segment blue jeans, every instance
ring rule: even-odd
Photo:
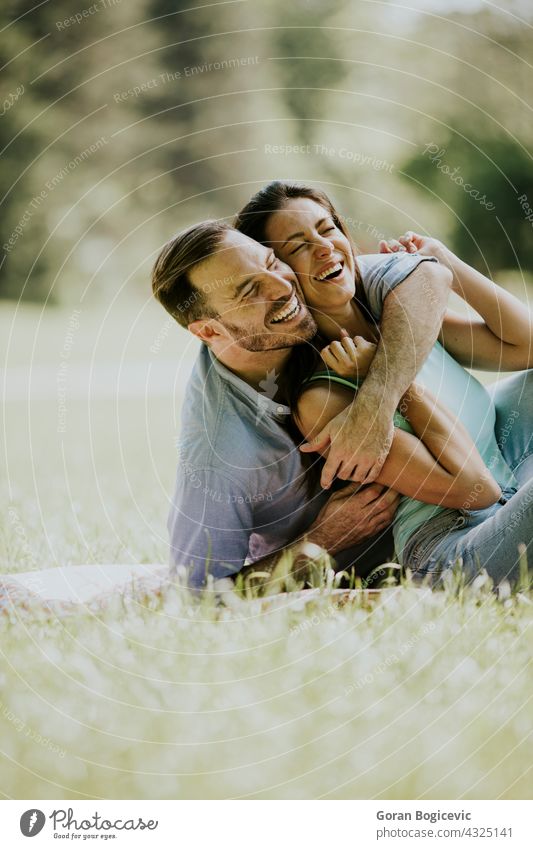
[[[501,451],[507,463],[512,470],[518,483],[518,490],[505,490],[506,504],[496,504],[483,510],[445,510],[415,532],[408,542],[405,552],[405,562],[418,576],[430,575],[434,582],[440,579],[445,571],[461,560],[466,580],[471,581],[483,567],[497,584],[506,578],[514,585],[519,575],[519,543],[525,544],[529,567],[533,566],[533,370],[529,370],[500,381],[491,388],[496,410],[495,434]]]

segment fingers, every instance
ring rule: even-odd
[[[343,336],[340,340],[336,340],[324,348],[321,352],[321,358],[329,368],[341,374],[350,373],[353,371],[353,367],[355,363],[356,349],[352,340],[348,336]]]
[[[423,237],[411,231],[407,231],[398,239],[381,240],[379,243],[379,253],[386,253],[407,252],[412,253],[416,252]]]
[[[334,368],[338,359],[344,359],[344,350],[343,346],[339,340],[335,340],[325,347],[321,352],[321,356],[324,361],[328,361],[328,364],[332,363]]]
[[[349,355],[350,359],[356,360],[357,356],[357,350],[356,345],[353,339],[348,335],[342,337],[340,341],[345,352]],[[354,337],[357,339],[361,337]]]
[[[375,461],[358,456],[356,464],[352,457],[341,464],[338,477],[344,480],[353,480],[363,484],[370,484],[376,481],[382,469],[383,463],[379,458]]]
[[[331,451],[330,452],[322,470],[321,477],[321,485],[323,489],[330,489],[333,482],[338,473],[340,462],[335,452]]]
[[[329,344],[329,348],[333,355],[339,359],[343,359],[343,355],[344,349],[342,344],[340,340],[335,340]]]
[[[401,497],[398,493],[392,490],[386,490],[381,495],[368,502],[364,507],[365,514],[370,518],[372,516],[377,516],[383,514],[390,516],[394,515],[399,505]]]
[[[381,471],[381,465],[377,463],[371,466],[367,470],[365,475],[362,479],[362,484],[369,484],[375,482],[379,476]]]
[[[321,357],[323,361],[329,369],[335,371],[338,365],[338,361],[331,351],[329,345],[321,351]]]
[[[299,447],[300,451],[307,453],[317,452],[319,453],[325,450],[330,443],[330,436],[328,431],[326,430],[317,435],[313,440],[309,440],[303,443]]]
[[[411,240],[406,237],[401,237],[400,240],[403,245],[405,250],[409,253],[413,253],[417,251],[417,247],[416,246]]]
[[[417,251],[420,247],[423,241],[423,237],[418,234],[414,232],[409,230],[401,237],[399,241],[404,245],[408,252],[412,253]]]
[[[338,473],[338,477],[343,480],[351,480],[356,481],[360,484],[364,483],[366,477],[368,473],[368,468],[364,463],[359,461],[355,465],[352,461],[347,463],[345,462],[341,464]]]
[[[372,484],[364,488],[358,490],[358,498],[361,503],[361,508],[363,508],[390,492],[394,492],[391,490],[386,490],[384,486],[379,484]]]
[[[367,528],[369,537],[375,536],[382,531],[386,530],[391,524],[393,520],[394,515],[389,516],[384,514],[379,515],[381,516],[376,517],[368,523]]]
[[[373,536],[380,531],[389,527],[393,520],[400,501],[400,496],[396,493],[391,493],[391,491],[387,491],[382,498],[377,499],[372,502],[361,511],[361,521],[369,536]]]
[[[341,501],[352,497],[359,491],[360,487],[359,483],[354,482],[350,482],[345,486],[341,489],[335,492],[330,495],[328,500],[328,504],[330,504],[337,501]]]
[[[383,240],[380,243],[380,252],[392,253],[401,252],[406,252],[406,247],[402,243],[401,238],[400,240],[394,239],[387,240]],[[388,249],[387,251],[382,251],[381,248],[382,243],[386,245]]]

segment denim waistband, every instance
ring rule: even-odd
[[[408,567],[414,572],[422,570],[432,558],[438,558],[439,552],[438,548],[440,544],[445,542],[451,532],[462,529],[468,524],[473,526],[482,522],[496,511],[501,508],[502,504],[511,499],[518,491],[513,487],[502,488],[502,499],[490,507],[475,511],[461,508],[446,508],[424,524],[412,534],[405,545],[402,557],[403,565]]]
[[[451,531],[457,530],[465,527],[470,514],[468,510],[446,508],[415,531],[409,539],[404,548],[402,560],[404,565],[409,567],[414,572],[418,571],[425,566],[431,555],[435,555],[435,549],[439,542],[443,541]]]

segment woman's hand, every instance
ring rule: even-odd
[[[343,329],[341,333],[341,339],[333,342],[326,346],[321,352],[321,356],[326,366],[341,376],[361,379],[365,377],[376,352],[376,345],[368,341],[361,336],[350,337],[347,331]]]
[[[425,256],[434,256],[442,260],[448,252],[445,246],[442,242],[435,238],[420,235],[412,231],[408,231],[397,239],[385,240],[381,240],[379,244],[379,250],[383,253],[389,253],[402,252],[413,253],[417,252]]]

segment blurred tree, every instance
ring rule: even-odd
[[[492,271],[519,266],[533,269],[533,223],[526,220],[526,203],[533,209],[533,170],[530,157],[520,146],[507,138],[469,137],[468,141],[456,134],[442,146],[435,144],[427,145],[423,153],[409,160],[403,168],[406,177],[416,180],[421,191],[431,191],[451,208],[453,219],[452,235],[454,248],[465,261],[478,266],[486,264]]]
[[[277,18],[277,25],[273,34],[273,47],[276,53],[279,77],[283,87],[281,97],[289,112],[297,120],[296,133],[301,144],[311,143],[315,137],[316,119],[322,120],[327,111],[326,104],[331,98],[331,92],[323,89],[335,88],[347,75],[347,67],[337,55],[339,32],[329,29],[335,15],[345,4],[339,0],[332,0],[327,4],[313,0],[298,0],[283,7],[283,14]]]
[[[47,291],[46,264],[42,257],[38,259],[36,245],[45,241],[45,229],[38,213],[38,199],[34,198],[31,174],[24,173],[41,149],[42,141],[38,130],[29,124],[37,101],[29,83],[32,75],[31,46],[36,40],[35,36],[26,32],[23,23],[15,27],[9,25],[24,10],[21,3],[0,7],[0,29],[5,32],[0,41],[0,65],[2,72],[0,107],[0,247],[0,297],[42,300]],[[22,54],[26,57],[24,63],[16,58]]]

